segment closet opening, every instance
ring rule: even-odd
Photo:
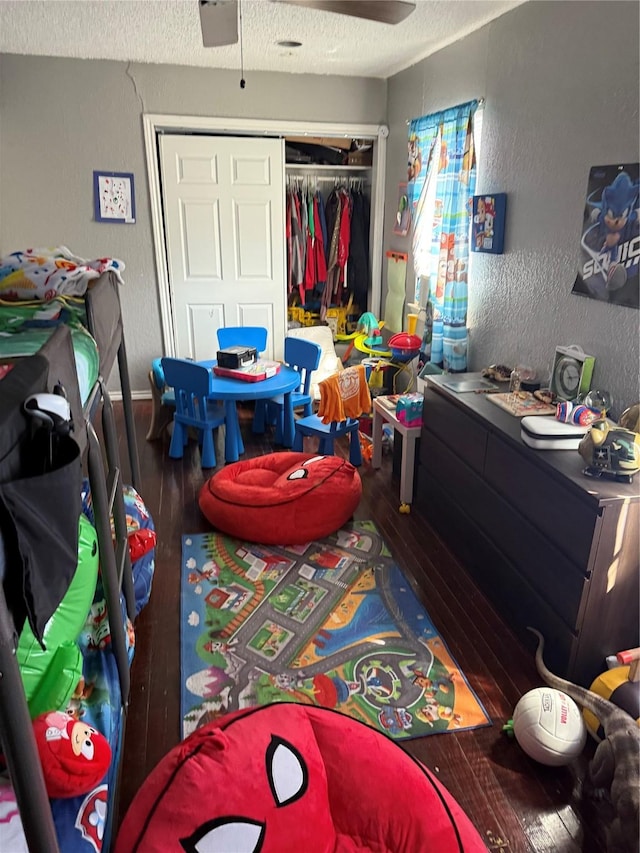
[[[365,124],[341,124],[317,122],[144,114],[143,121],[159,296],[165,355],[178,355],[180,333],[176,328],[176,301],[169,262],[170,256],[164,220],[162,170],[160,161],[161,139],[171,135],[225,137],[247,138],[279,140],[282,147],[280,167],[273,160],[274,176],[282,169],[281,200],[274,199],[271,209],[284,219],[286,200],[291,191],[306,191],[308,218],[310,201],[317,193],[325,205],[334,193],[339,197],[341,226],[336,233],[341,261],[331,300],[323,306],[321,293],[317,294],[317,311],[307,302],[313,288],[307,286],[301,295],[297,279],[295,286],[299,303],[289,290],[288,254],[289,248],[286,227],[272,225],[273,257],[284,255],[282,273],[274,271],[273,284],[279,283],[281,296],[267,305],[273,316],[274,357],[284,340],[278,330],[289,323],[301,325],[299,320],[290,320],[289,308],[319,315],[312,320],[332,325],[336,333],[346,331],[357,306],[358,316],[368,310],[379,315],[381,305],[386,144],[388,129],[385,125]],[[197,330],[201,321],[208,327],[222,311],[215,298],[218,282],[213,253],[191,254],[201,265],[194,287],[190,289],[188,310],[191,324]],[[189,173],[188,181],[178,178],[187,204],[201,179],[210,184],[211,169],[200,160],[186,157],[184,167]],[[357,197],[356,223],[360,221],[353,245],[358,261],[345,256],[347,223],[341,224],[346,197]],[[203,213],[205,207],[194,203],[190,211]],[[197,236],[199,228],[192,228],[191,235]],[[238,303],[236,313],[246,309]],[[349,228],[349,250],[351,246],[351,232]],[[360,206],[366,210],[360,217]]]
[[[372,230],[371,209],[374,138],[332,137],[285,137],[287,273],[288,328],[327,323],[335,336],[355,332],[358,319],[372,304]]]

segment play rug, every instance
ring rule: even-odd
[[[373,522],[356,522],[325,539],[304,545],[276,547],[244,543],[216,533],[183,536],[181,588],[181,660],[183,737],[217,717],[232,710],[284,701],[304,702],[340,710],[399,739],[488,725],[490,720],[392,557]]]

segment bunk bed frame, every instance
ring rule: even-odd
[[[117,668],[121,694],[119,742],[123,741],[130,684],[129,661],[119,598],[122,590],[128,616],[133,623],[136,609],[122,486],[122,475],[113,407],[106,382],[117,357],[122,391],[129,460],[133,487],[139,489],[140,474],[117,278],[111,273],[104,273],[88,291],[85,299],[88,327],[98,346],[100,365],[99,376],[85,405],[81,404],[71,336],[68,328],[61,325],[39,352],[49,363],[48,391],[60,382],[66,389],[75,426],[73,435],[86,462],[92,497],[103,584],[110,624],[112,648]],[[30,853],[60,853],[56,833],[16,655],[17,636],[0,581],[0,739],[21,817],[24,833]],[[109,840],[119,781],[119,767],[110,795],[105,840]],[[102,429],[105,455],[92,423],[102,405]],[[112,515],[114,520],[115,549],[109,522]]]

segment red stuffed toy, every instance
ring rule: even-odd
[[[63,798],[88,793],[103,779],[109,767],[111,759],[111,750],[107,739],[95,729],[63,712],[49,712],[38,717],[33,721],[34,731],[48,795],[52,798]]]
[[[195,731],[164,758],[139,790],[121,826],[115,849],[116,853],[228,853],[235,850],[244,853],[379,853],[424,853],[486,853],[486,845],[463,811],[435,777],[387,736],[339,712],[308,705],[283,703],[229,714]]]

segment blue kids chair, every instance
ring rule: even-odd
[[[166,428],[172,422],[175,409],[175,395],[173,389],[167,386],[163,369],[162,368],[162,358],[154,358],[148,376],[152,394],[152,416],[146,440],[151,441],[159,439]]]
[[[252,347],[257,350],[258,355],[262,354],[267,348],[267,329],[262,327],[246,326],[238,326],[234,327],[222,327],[217,330],[217,336],[219,348],[223,349],[234,346],[243,346]]]
[[[349,461],[355,466],[360,466],[362,462],[362,455],[359,436],[359,425],[358,415],[363,414],[365,410],[356,409],[350,412],[353,416],[340,421],[333,421],[326,424],[322,421],[323,411],[323,386],[332,380],[332,376],[320,382],[321,398],[319,413],[296,420],[293,450],[301,452],[303,448],[303,440],[305,436],[316,436],[320,439],[318,451],[320,455],[334,455],[334,443],[336,438],[345,435],[349,435],[350,444]],[[366,370],[361,366],[349,368],[357,378],[358,383],[366,383]],[[371,400],[367,385],[365,397],[368,403],[364,403],[370,410]]]
[[[300,375],[300,385],[297,391],[292,392],[291,397],[293,410],[303,407],[303,416],[310,416],[312,412],[312,403],[313,399],[310,391],[311,375],[318,367],[321,356],[321,347],[317,344],[297,337],[286,337],[284,343],[284,360],[287,365],[297,371]],[[269,400],[256,402],[253,427],[253,431],[257,433],[263,433],[265,429],[265,421],[276,424],[275,442],[282,445],[284,430],[284,397],[280,395]]]
[[[216,466],[216,460],[213,436],[213,430],[224,423],[224,410],[219,403],[208,399],[211,388],[211,374],[207,368],[192,361],[180,359],[164,357],[161,362],[167,384],[174,388],[176,408],[173,421],[174,425],[169,452],[171,458],[179,459],[183,457],[184,447],[188,441],[188,426],[199,430],[201,449],[201,464],[203,468],[212,468]]]

